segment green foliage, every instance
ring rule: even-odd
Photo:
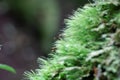
[[[40,65],[40,69],[36,69],[36,71],[34,72],[27,72],[24,74],[28,77],[25,79],[32,80],[119,80],[120,72],[120,59],[119,61],[120,55],[119,53],[120,49],[119,50],[120,42],[120,36],[119,38],[120,32],[119,26],[120,24],[120,11],[119,7],[120,5],[120,1],[118,0],[96,0],[95,3],[85,5],[82,9],[78,9],[74,14],[74,15],[65,20],[67,26],[63,33],[61,38],[55,43],[55,51],[51,53],[51,54],[50,58],[44,59],[39,58],[38,61]]]
[[[16,73],[15,69],[10,66],[4,64],[0,64],[0,69],[2,69],[8,71],[12,73]]]

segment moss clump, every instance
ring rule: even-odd
[[[85,5],[82,9],[79,8],[74,14],[74,15],[65,20],[66,24],[66,28],[63,33],[62,36],[55,44],[54,52],[52,52],[50,58],[44,59],[39,58],[38,61],[40,65],[40,69],[36,69],[36,71],[34,72],[27,72],[24,74],[28,77],[25,79],[32,80],[120,80],[120,64],[120,56],[119,52],[120,42],[120,15],[120,1],[118,0],[96,0],[94,3]]]

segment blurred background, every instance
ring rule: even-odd
[[[13,74],[3,70],[0,70],[0,80],[20,80],[24,77],[23,76],[24,71],[31,70],[33,70],[38,67],[37,61],[36,61],[38,57],[46,57],[48,53],[52,52],[51,51],[51,48],[54,43],[58,38],[58,35],[63,31],[61,30],[65,27],[64,20],[65,19],[72,15],[75,10],[79,7],[81,7],[86,3],[91,2],[88,0],[0,0],[0,43],[1,47],[0,54],[0,63],[9,65],[15,68],[17,72],[17,74]]]

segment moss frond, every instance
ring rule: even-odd
[[[28,79],[29,80],[103,80],[104,77],[104,80],[119,80],[120,65],[120,59],[119,61],[120,56],[119,53],[120,39],[119,34],[120,36],[120,28],[119,30],[120,23],[120,19],[119,21],[120,15],[120,11],[119,7],[120,5],[120,1],[118,0],[97,0],[99,1],[95,1],[95,3],[89,5],[85,5],[81,10],[80,7],[77,11],[76,10],[72,16],[65,20],[66,26],[63,33],[62,34],[62,38],[61,38],[57,41],[56,42],[54,47],[56,49],[53,55],[51,52],[51,56],[45,60],[45,59],[38,58],[40,59],[38,61],[40,65],[40,67],[38,70],[37,68],[35,72],[29,72],[25,73]]]

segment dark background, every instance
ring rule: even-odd
[[[81,7],[86,3],[90,1],[86,0],[0,0],[0,43],[1,47],[0,54],[0,64],[6,64],[11,66],[15,68],[17,72],[17,74],[13,74],[9,72],[2,70],[0,70],[0,80],[21,80],[23,77],[23,73],[28,70],[29,71],[38,68],[37,59],[39,57],[47,57],[47,54],[49,54],[51,50],[52,46],[57,39],[58,39],[58,35],[61,33],[63,28],[65,28],[64,19],[68,18],[69,16],[73,14],[73,12],[79,7]]]

